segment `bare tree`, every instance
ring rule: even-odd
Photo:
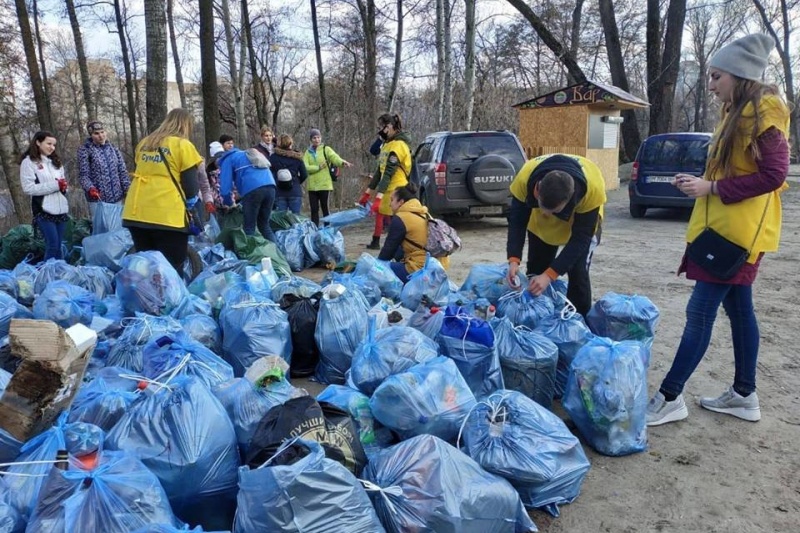
[[[648,97],[651,105],[650,112],[649,135],[668,132],[671,128],[673,103],[675,92],[675,87],[679,72],[682,40],[686,11],[686,0],[670,0],[667,12],[665,34],[662,42],[661,35],[661,16],[659,0],[647,0],[647,55]]]
[[[403,0],[396,0],[397,16],[397,29],[395,45],[395,51],[394,64],[391,83],[386,106],[387,111],[391,111],[394,107],[395,98],[399,80],[402,61],[402,50],[404,27],[403,21],[404,17],[403,8]]]
[[[323,129],[327,137],[329,131],[328,108],[325,92],[324,70],[323,70],[317,13],[316,0],[310,0],[315,51],[316,61],[317,66],[321,108],[323,119]]]
[[[576,0],[572,14],[572,18],[570,42],[570,52],[573,57],[577,58],[580,44],[580,36],[582,12],[584,0]]]
[[[199,0],[199,28],[203,110],[205,142],[206,147],[220,136],[219,101],[216,69],[214,23],[214,14],[212,2]]]
[[[144,0],[145,25],[146,47],[146,115],[147,131],[153,131],[163,120],[167,113],[167,39],[165,7],[162,0]]]
[[[229,0],[221,0],[222,21],[224,29],[228,58],[228,70],[234,97],[234,111],[237,135],[237,144],[243,144],[247,142],[247,135],[246,118],[244,114],[244,98],[242,82],[235,49],[235,42],[231,20]]]
[[[136,117],[137,111],[137,101],[135,97],[134,90],[135,85],[134,72],[132,68],[132,59],[128,44],[126,7],[122,4],[123,0],[113,0],[114,17],[114,21],[120,44],[120,49],[125,77],[125,82],[127,109],[127,114],[129,125],[131,143],[134,148],[138,145],[138,130]]]
[[[47,109],[47,113],[51,118],[52,123],[52,111],[50,97],[50,90],[44,51],[44,44],[41,33],[39,24],[40,12],[38,6],[38,0],[33,0],[32,2],[35,40],[38,48],[38,58],[40,63],[42,83],[45,93],[45,104]],[[51,123],[51,129],[53,126]]]
[[[86,57],[80,25],[75,7],[74,0],[65,0],[66,9],[71,26],[77,57],[78,66],[80,74],[83,97],[88,120],[97,115],[97,111],[93,100]]]
[[[174,0],[167,0],[166,11],[167,23],[176,76],[176,83],[178,88],[181,107],[186,109],[187,105],[186,96],[179,53],[177,43],[174,20]]]
[[[35,104],[36,105],[39,127],[43,130],[48,130],[52,129],[51,117],[48,111],[47,97],[40,72],[37,60],[37,55],[30,24],[30,20],[25,0],[15,0],[15,4],[26,61]]]
[[[258,122],[259,126],[267,124],[267,112],[265,102],[265,96],[263,80],[259,77],[255,46],[253,41],[252,22],[249,12],[248,0],[242,0],[240,5],[243,29],[245,38],[247,43],[247,51],[248,55],[252,88]]]
[[[363,86],[365,100],[364,101],[364,108],[368,116],[375,116],[377,109],[377,100],[376,96],[377,78],[377,43],[376,10],[375,0],[356,0],[364,38],[363,58],[364,72]]]
[[[465,99],[466,113],[464,129],[469,130],[472,128],[472,118],[474,102],[475,74],[475,41],[476,23],[475,18],[476,0],[465,0]]]

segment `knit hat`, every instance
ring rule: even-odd
[[[224,149],[221,143],[217,141],[215,141],[209,144],[209,153],[211,157],[215,157],[217,155],[222,152],[224,152]]]
[[[319,129],[313,128],[309,130],[309,137],[310,139],[316,136],[321,136],[321,133]]]
[[[87,123],[87,131],[90,135],[98,131],[102,131],[104,130],[104,126],[102,122],[95,120]]]
[[[736,40],[720,49],[709,62],[709,66],[731,74],[740,78],[757,81],[761,80],[768,63],[768,58],[775,45],[774,39],[766,34],[757,33],[748,35]]]

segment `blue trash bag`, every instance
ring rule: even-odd
[[[110,431],[128,410],[138,397],[137,389],[138,381],[134,379],[129,370],[121,367],[105,367],[96,372],[92,381],[83,384],[79,389],[70,407],[68,419],[69,423],[82,422],[90,423],[106,431]]]
[[[362,476],[369,482],[367,489],[382,524],[390,533],[415,532],[460,533],[523,533],[537,530],[521,502],[519,496],[509,482],[494,474],[487,472],[468,456],[442,440],[432,435],[421,435],[381,451],[372,457]]]
[[[142,351],[151,338],[157,338],[166,334],[181,331],[182,327],[178,321],[168,316],[158,317],[140,313],[133,317],[122,319],[123,331],[116,343],[112,347],[106,359],[106,366],[120,366],[135,372],[141,372],[143,367]]]
[[[230,533],[230,531],[216,531],[212,532],[204,529],[200,526],[190,529],[190,526],[186,525],[182,527],[175,527],[171,525],[163,524],[151,524],[132,532],[135,533]]]
[[[192,315],[205,315],[209,317],[213,315],[213,310],[211,304],[205,299],[193,294],[187,294],[185,298],[169,313],[171,317],[175,318],[177,320],[182,320],[184,317]]]
[[[151,472],[134,456],[126,452],[104,451],[99,455],[99,464],[91,470],[84,470],[80,462],[71,457],[68,470],[52,469],[45,482],[33,516],[28,526],[28,531],[55,533],[82,533],[86,532],[127,533],[153,522],[179,524],[172,512],[167,496],[157,477]]]
[[[108,319],[116,324],[120,324],[125,317],[125,312],[120,301],[112,291],[112,294],[100,300],[96,300],[93,310],[98,315]]]
[[[276,379],[265,382],[258,386],[243,378],[236,378],[216,386],[211,390],[223,406],[234,426],[239,447],[243,458],[246,454],[253,435],[260,421],[272,407],[281,405],[290,399],[307,395],[306,390],[293,387],[284,376],[276,376]]]
[[[194,377],[178,376],[165,386],[151,385],[106,437],[106,444],[109,449],[124,450],[134,454],[158,477],[168,496],[175,514],[185,522],[202,525],[206,529],[225,527],[231,523],[235,503],[236,477],[239,461],[235,430],[223,407],[206,386]]]
[[[438,345],[431,339],[414,328],[401,326],[379,329],[375,329],[375,318],[370,316],[370,325],[367,337],[358,347],[353,358],[350,374],[353,384],[364,394],[371,396],[377,387],[389,376],[401,373],[406,371],[416,364],[428,361],[438,356]]]
[[[18,456],[12,465],[7,468],[8,475],[3,476],[7,484],[11,503],[26,521],[33,511],[46,476],[53,467],[53,463],[46,462],[55,460],[58,451],[65,449],[64,431],[67,424],[67,413],[62,413],[52,427],[27,441],[21,448]],[[29,462],[35,464],[24,464]]]
[[[493,319],[490,323],[495,334],[495,345],[500,361],[505,388],[511,390],[518,391],[545,408],[550,409],[555,392],[556,378],[556,369],[558,361],[558,347],[546,337],[523,326],[514,326],[506,317]]]
[[[188,291],[192,294],[200,297],[208,301],[214,310],[219,310],[226,303],[223,294],[230,287],[244,281],[244,277],[236,272],[230,271],[215,273],[210,268],[205,270],[189,284]]]
[[[222,332],[222,356],[233,368],[235,377],[242,377],[246,371],[256,360],[268,355],[279,355],[290,365],[292,351],[291,330],[287,315],[276,303],[269,301],[256,301],[227,305],[221,311],[219,321]]]
[[[379,260],[367,253],[362,253],[356,264],[354,275],[364,277],[372,280],[377,283],[380,288],[382,296],[394,300],[398,300],[403,288],[403,283],[392,270],[388,262]]]
[[[562,313],[550,317],[542,321],[535,330],[553,342],[558,348],[558,360],[556,372],[556,380],[554,398],[561,398],[564,392],[570,365],[581,348],[594,337],[594,336],[586,325],[581,315],[577,313]]]
[[[355,224],[363,220],[369,215],[369,210],[365,207],[360,206],[350,209],[337,212],[324,217],[320,220],[321,224],[331,226],[337,229],[340,229],[349,225]]]
[[[213,265],[227,258],[237,259],[236,258],[235,254],[225,249],[224,245],[222,243],[218,243],[211,246],[205,247],[198,252],[204,264],[207,266]]]
[[[349,533],[385,533],[369,498],[356,477],[336,461],[327,458],[320,443],[308,440],[295,439],[286,443],[262,468],[252,469],[246,466],[240,467],[238,502],[234,530],[238,533],[261,533],[265,532],[296,533],[328,533],[334,531],[345,531]]]
[[[86,237],[82,240],[83,256],[86,264],[100,266],[107,268],[116,273],[122,268],[122,260],[126,256],[133,246],[133,240],[129,230],[125,227],[111,232]]]
[[[303,240],[303,246],[305,254],[305,263],[307,268],[314,266],[320,262],[320,258],[314,244],[314,239],[316,232],[316,226],[313,226],[309,231],[305,233]],[[313,225],[313,221],[308,223]]]
[[[85,283],[80,286],[95,294],[97,300],[101,300],[114,293],[113,278],[113,272],[106,268],[101,266],[84,265],[79,267],[85,278]]]
[[[3,478],[5,476],[0,476],[0,533],[24,533],[26,524],[22,517],[13,505],[12,506],[9,490]]]
[[[4,369],[0,369],[0,395],[1,397],[9,383],[12,376],[13,375]]]
[[[652,347],[655,332],[660,316],[659,310],[647,296],[634,295],[626,295],[609,292],[596,302],[587,314],[586,319],[587,326],[595,335],[609,338],[616,341],[629,340],[635,340],[644,343],[648,350]]]
[[[508,293],[500,298],[499,297],[496,313],[497,317],[508,317],[515,326],[520,325],[533,329],[544,319],[553,316],[555,312],[555,308],[553,300],[549,297],[543,294],[539,296],[534,296],[527,290],[521,290]]]
[[[542,294],[548,297],[553,301],[556,312],[560,312],[564,307],[570,304],[567,298],[567,293],[568,285],[566,279],[560,278],[551,282]]]
[[[382,298],[380,288],[374,280],[361,276],[357,276],[352,273],[339,273],[331,271],[323,280],[322,285],[324,287],[333,283],[338,283],[350,289],[354,288],[360,291],[363,295],[371,308],[380,302]]]
[[[349,413],[355,424],[361,443],[366,451],[385,447],[392,443],[393,437],[390,431],[374,419],[369,402],[369,397],[358,391],[342,385],[328,385],[316,398],[318,402],[326,402],[332,404]]]
[[[33,314],[36,319],[51,320],[63,328],[67,328],[79,323],[87,326],[91,324],[93,315],[93,308],[95,301],[95,295],[87,290],[66,281],[52,281],[36,298],[33,308]]]
[[[519,287],[527,287],[527,281],[524,275],[518,273],[516,278],[518,283],[517,288],[512,288],[507,282],[508,264],[502,263],[500,264],[473,264],[466,279],[459,289],[462,292],[469,292],[480,298],[487,298],[492,305],[497,305],[499,298],[510,292],[519,290]]]
[[[448,305],[437,340],[440,354],[453,360],[477,399],[504,388],[502,372],[498,355],[495,346],[494,332],[488,322],[465,313],[462,308]]]
[[[196,377],[210,389],[219,384],[233,379],[233,371],[232,366],[182,331],[152,338],[143,348],[143,368],[142,372],[144,376],[159,382],[177,375],[184,375]]]
[[[524,395],[514,391],[504,390],[495,393],[477,404],[465,421],[463,432],[464,451],[487,471],[498,475],[508,480],[518,492],[524,505],[530,508],[542,508],[555,517],[559,516],[558,505],[571,503],[579,494],[583,479],[591,466],[577,437],[572,434],[560,418]]]
[[[571,366],[562,404],[584,438],[599,453],[612,456],[626,455],[643,451],[647,448],[646,422],[646,411],[648,400],[646,376],[647,372],[645,347],[637,341],[624,341],[618,342],[602,337],[595,337],[577,353]]]
[[[295,225],[289,229],[276,231],[275,236],[277,247],[284,255],[292,271],[297,272],[302,271],[305,266],[305,253],[303,245],[303,241],[305,233],[302,227]]]
[[[404,439],[425,433],[437,436],[448,441],[455,442],[461,423],[466,415],[475,404],[475,397],[453,361],[443,357],[437,357],[429,361],[415,365],[406,372],[388,377],[375,391],[370,400],[370,406],[375,419],[394,431]]]
[[[214,319],[209,316],[203,315],[189,315],[179,321],[184,332],[192,338],[210,350],[215,354],[220,355],[222,352],[222,341],[221,332],[218,324]]]
[[[271,290],[271,299],[278,303],[285,294],[293,294],[300,297],[309,298],[323,289],[319,284],[301,276],[293,276],[281,279],[278,283],[273,286]]]
[[[344,384],[346,371],[350,369],[353,357],[358,346],[367,334],[369,305],[360,291],[350,290],[338,284],[333,284],[323,289],[315,332],[315,340],[320,352],[320,356],[315,375],[318,382],[326,384]],[[334,295],[343,290],[341,296]]]
[[[97,235],[118,230],[122,228],[122,212],[124,206],[120,203],[114,203],[98,202],[94,204],[94,212],[92,220],[92,235]]]
[[[228,286],[222,293],[222,302],[226,305],[232,305],[241,303],[271,301],[271,290],[256,290],[250,283],[242,281]]]
[[[19,289],[16,278],[11,270],[0,269],[0,291],[10,296],[16,300],[19,295]]]
[[[314,234],[313,239],[314,250],[319,257],[320,261],[326,264],[338,264],[346,260],[345,246],[343,234],[335,228],[321,228]]]
[[[0,292],[0,340],[9,334],[10,323],[13,318],[34,318],[34,314],[21,304],[16,301],[13,297],[3,292]]]
[[[423,267],[410,275],[401,292],[400,299],[404,307],[416,310],[424,298],[428,304],[438,305],[445,305],[450,292],[448,276],[438,260],[427,254],[425,263]]]
[[[38,272],[36,268],[26,261],[21,261],[12,271],[17,281],[18,292],[17,299],[20,304],[30,307],[33,303],[35,295],[35,279]]]
[[[437,307],[432,308],[422,305],[420,305],[409,318],[407,324],[408,326],[418,330],[426,336],[434,340],[437,340],[445,315],[445,311]]]
[[[144,312],[153,315],[164,315],[168,314],[181,303],[188,293],[181,275],[171,266],[159,251],[146,251],[126,256],[121,263],[121,270],[115,274],[116,293],[128,313]]]
[[[51,281],[66,281],[74,285],[79,286],[85,285],[86,280],[80,268],[69,264],[62,260],[50,259],[38,266],[34,281],[34,291],[35,295],[40,295]]]

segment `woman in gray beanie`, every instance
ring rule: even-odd
[[[677,174],[672,184],[696,200],[686,235],[688,246],[679,269],[696,283],[687,306],[687,319],[681,341],[670,369],[647,408],[647,425],[655,426],[688,418],[688,411],[682,395],[684,386],[706,353],[719,306],[723,306],[731,324],[735,369],[733,384],[718,398],[700,398],[700,407],[754,422],[762,418],[756,388],[756,369],[759,346],[759,330],[753,306],[752,288],[763,254],[778,249],[781,224],[781,193],[786,187],[789,159],[788,137],[789,110],[775,86],[761,82],[774,42],[769,35],[751,34],[722,47],[709,63],[709,89],[722,103],[721,119],[712,138],[704,177]],[[734,253],[725,253],[727,242],[736,245]]]

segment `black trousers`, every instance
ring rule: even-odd
[[[186,232],[161,229],[129,227],[136,251],[160,251],[171,265],[175,268],[179,275],[183,276],[183,266],[187,256],[188,240],[189,236]]]
[[[323,217],[325,217],[329,215],[328,199],[330,191],[309,191],[309,202],[311,218],[315,225],[319,226],[319,209],[321,206]]]
[[[592,292],[589,271],[593,250],[591,246],[585,255],[578,258],[567,273],[568,279],[567,297],[575,307],[578,313],[585,317],[592,305]],[[544,273],[555,258],[559,247],[545,243],[532,233],[528,231],[528,248],[527,271],[528,276],[538,275]]]

